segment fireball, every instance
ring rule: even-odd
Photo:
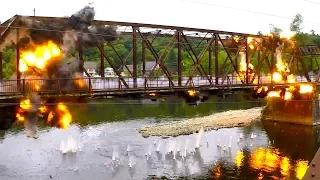
[[[60,57],[62,53],[61,52],[60,48],[54,42],[50,41],[47,44],[41,45],[35,47],[35,50],[31,51],[22,51],[21,54],[21,58],[19,61],[19,70],[20,72],[24,72],[28,70],[30,68],[28,67],[36,68],[40,70],[44,69],[48,63],[48,61],[54,58]]]

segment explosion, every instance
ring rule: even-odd
[[[244,52],[240,52],[239,55],[240,53],[240,62],[239,73],[240,77],[238,78],[239,80],[245,77],[246,77],[247,65],[246,61],[246,57],[244,56],[246,56]],[[250,62],[248,65],[248,71],[249,77],[252,75],[254,67]]]
[[[274,71],[269,78],[270,82],[274,84],[289,84],[284,87],[263,87],[255,88],[255,92],[254,96],[262,98],[266,97],[270,99],[275,98],[279,98],[283,100],[294,100],[301,99],[303,94],[304,95],[309,95],[313,93],[313,86],[309,84],[296,84],[297,81],[295,76],[294,75],[290,73],[290,70],[288,65],[287,62],[283,61],[281,52],[284,46],[284,43],[277,42],[277,47],[275,50],[274,57],[276,58],[276,62]],[[280,39],[290,39],[294,34],[290,33],[285,35],[283,32],[281,35],[280,33]],[[272,39],[275,37],[273,35],[269,35],[270,39]]]
[[[35,126],[39,119],[44,119],[47,124],[55,126],[64,129],[68,128],[71,124],[72,120],[72,116],[68,108],[57,96],[52,99],[53,105],[49,105],[46,99],[41,99],[39,91],[55,91],[67,93],[75,91],[79,89],[87,89],[88,87],[82,76],[83,72],[79,68],[82,63],[79,58],[75,57],[70,58],[70,49],[75,49],[79,51],[100,45],[105,42],[110,42],[116,40],[118,36],[116,26],[109,26],[93,25],[95,10],[91,7],[87,6],[74,14],[65,22],[52,22],[44,20],[38,21],[28,17],[24,17],[17,20],[20,26],[26,27],[25,32],[21,34],[16,45],[19,44],[20,50],[20,56],[18,69],[24,79],[24,89],[27,94],[27,98],[21,100],[16,112],[16,118],[17,122],[24,122],[26,128],[35,133]],[[2,47],[6,46],[7,41],[2,41],[0,45]],[[17,36],[14,32],[13,36]]]
[[[48,111],[48,107],[44,106],[40,106],[37,110],[38,115],[45,115],[47,116],[46,121],[47,124],[51,124],[63,129],[67,129],[70,125],[72,121],[72,116],[66,105],[60,102],[49,112]],[[20,106],[16,114],[17,121],[20,122],[24,122],[26,119],[28,112],[28,111],[32,106],[30,99],[26,99],[21,101]]]
[[[22,51],[21,53],[21,57],[22,57],[19,61],[19,70],[20,72],[24,72],[28,70],[30,68],[28,67],[35,68],[36,68],[40,70],[44,70],[44,69],[49,62],[48,61],[61,56],[61,51],[59,47],[54,42],[50,41],[46,43],[47,44],[36,46],[38,45],[32,45],[36,47],[34,51],[28,50],[30,51]]]
[[[187,92],[190,97],[194,97],[196,95],[196,91],[194,90],[188,90]]]

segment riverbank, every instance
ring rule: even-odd
[[[211,130],[215,130],[223,128],[228,128],[235,127],[246,126],[251,123],[251,122],[260,118],[263,107],[256,107],[258,108],[253,108],[245,110],[232,110],[224,112],[212,114],[212,115],[201,117],[197,117],[186,120],[161,124],[154,125],[141,128],[137,129],[140,134],[145,137],[154,136],[160,136],[164,138],[169,137],[174,137],[182,135],[188,135],[197,132],[202,128],[206,131]]]

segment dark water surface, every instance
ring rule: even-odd
[[[172,177],[183,176],[196,176],[206,174],[209,179],[301,179],[309,163],[312,159],[319,145],[319,128],[258,121],[247,127],[223,129],[203,133],[200,142],[201,146],[199,150],[194,150],[197,134],[166,139],[155,137],[144,138],[137,132],[136,128],[159,123],[203,116],[228,110],[249,108],[264,105],[264,102],[248,102],[240,94],[223,99],[213,97],[196,107],[190,107],[179,100],[171,99],[161,102],[152,102],[148,100],[99,100],[91,102],[87,105],[69,105],[74,124],[67,130],[42,127],[38,131],[39,139],[30,139],[26,137],[24,129],[17,125],[8,132],[0,131],[0,180],[43,180],[47,179],[70,180],[131,179],[145,179],[151,175]],[[76,140],[77,153],[62,154],[60,150],[61,142],[69,139]],[[186,148],[186,158],[181,158]],[[238,143],[239,134],[244,136]],[[172,148],[175,153],[167,154]],[[126,152],[129,144],[130,152]],[[231,148],[227,147],[231,141]],[[220,143],[223,147],[216,147]],[[257,137],[251,138],[252,135]]]

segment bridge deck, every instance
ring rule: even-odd
[[[56,79],[52,80],[42,79],[23,79],[19,81],[17,80],[5,80],[0,83],[0,99],[4,99],[21,97],[30,92],[37,92],[44,96],[54,96],[58,95],[71,96],[94,96],[117,95],[133,94],[154,93],[162,92],[163,93],[170,92],[185,91],[190,89],[201,90],[241,90],[264,86],[283,86],[294,85],[292,84],[282,83],[272,84],[269,77],[266,76],[260,77],[257,83],[244,84],[246,83],[241,82],[240,78],[233,76],[227,76],[225,79],[219,78],[218,84],[215,84],[215,78],[211,77],[209,81],[207,77],[193,77],[188,83],[188,77],[183,77],[182,85],[178,87],[178,82],[173,79],[174,85],[173,87],[166,78],[162,77],[156,78],[149,80],[146,78],[137,78],[136,81],[132,78],[125,78],[128,85],[128,87],[124,86],[120,80],[120,78],[94,78],[72,79]],[[301,77],[297,77],[297,83],[309,83],[306,78]],[[69,81],[77,81],[80,87],[73,87],[67,85]],[[50,87],[47,86],[51,83]]]

